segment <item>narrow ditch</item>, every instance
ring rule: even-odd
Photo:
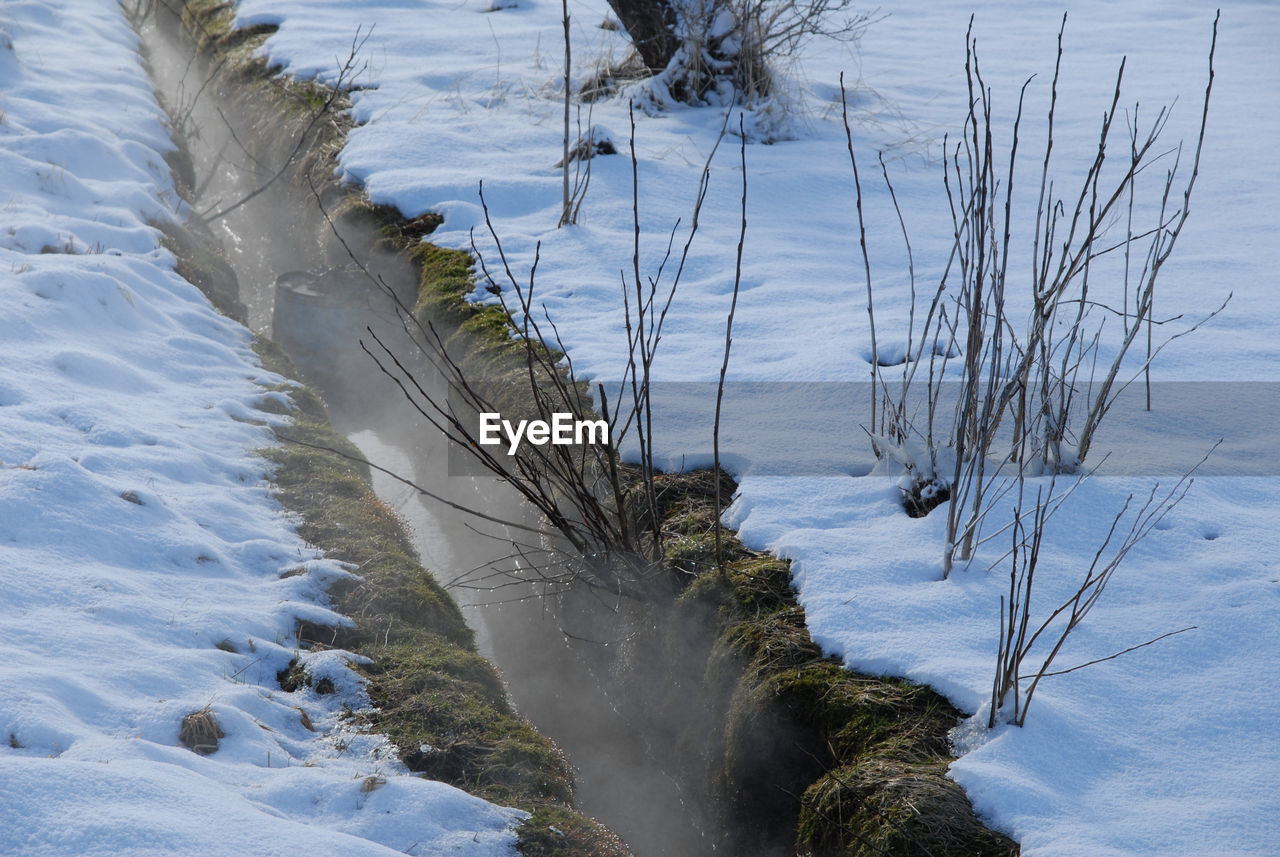
[[[281,140],[257,138],[254,122],[240,116],[205,81],[206,66],[179,37],[182,22],[163,5],[141,28],[150,66],[186,145],[193,208],[198,212],[236,208],[210,224],[238,281],[249,327],[278,341],[309,383],[323,391],[334,426],[351,438],[369,460],[455,501],[513,521],[528,515],[494,479],[448,475],[443,438],[426,425],[360,347],[367,326],[407,351],[391,299],[375,287],[348,252],[413,306],[419,274],[400,254],[377,252],[378,233],[343,222],[342,241],[332,240],[334,212],[321,213],[315,191],[282,177],[242,205],[235,204],[270,180],[282,158]],[[422,496],[387,474],[375,474],[374,488],[409,524],[423,562],[443,582],[470,574],[478,584],[452,590],[476,633],[482,653],[498,664],[514,705],[562,748],[576,770],[578,806],[619,833],[637,856],[697,857],[716,853],[729,838],[674,761],[680,724],[657,723],[626,706],[651,693],[670,694],[673,672],[663,653],[644,665],[629,663],[624,676],[617,671],[629,648],[658,629],[651,605],[616,604],[592,595],[551,604],[528,590],[486,586],[475,570],[502,563],[510,548],[503,534]],[[704,717],[697,694],[688,693],[681,716]],[[787,830],[776,847],[756,840],[749,851],[766,856],[792,835]]]
[[[523,568],[526,583],[515,584],[509,534],[428,498],[386,473],[373,473],[378,495],[409,523],[421,559],[462,605],[483,654],[498,664],[514,707],[561,747],[577,773],[577,806],[621,836],[637,857],[814,854],[1012,854],[1017,846],[981,827],[959,788],[945,778],[945,734],[957,714],[927,689],[851,675],[813,646],[790,590],[787,564],[736,547],[733,575],[659,579],[646,601],[605,598],[597,590],[575,589],[556,599],[538,597],[537,568]],[[218,100],[220,85],[245,75],[270,80],[264,64],[237,70],[224,55],[197,56],[183,33],[203,41],[210,19],[230,16],[227,6],[189,1],[185,21],[163,3],[140,26],[150,66],[190,157],[177,165],[197,211],[236,208],[211,223],[238,284],[249,326],[279,341],[307,380],[324,392],[332,420],[369,461],[455,502],[505,520],[536,522],[504,486],[491,478],[450,476],[445,438],[424,422],[363,350],[370,329],[402,354],[410,349],[390,296],[376,286],[370,272],[409,307],[418,303],[422,258],[416,263],[382,232],[378,213],[329,178],[309,185],[296,178],[332,173],[332,134],[298,142],[273,131],[317,124],[244,115],[233,99]],[[670,525],[678,532],[672,568],[706,566],[709,476],[665,482]],[[921,829],[945,829],[947,838],[928,844],[909,828],[908,817],[922,818]],[[432,224],[399,224],[400,237],[419,238]],[[269,181],[290,157],[297,157],[287,178]],[[239,32],[242,43],[265,34]],[[525,854],[562,853],[532,847]],[[867,751],[888,746],[883,759]],[[336,111],[320,122],[341,122]]]

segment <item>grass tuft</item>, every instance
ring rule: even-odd
[[[938,760],[916,761],[878,754],[865,761],[830,771],[803,794],[798,846],[815,857],[892,854],[907,857],[971,857],[1009,857],[1018,853],[1017,845],[1001,835],[986,829],[973,815],[968,800],[959,785],[945,776],[946,763]]]
[[[517,848],[522,857],[630,857],[630,852],[617,836],[592,819],[553,805],[545,804],[536,807],[531,817],[517,829]]]
[[[198,711],[188,714],[182,719],[179,734],[179,740],[181,744],[199,755],[210,755],[218,750],[220,741],[225,735],[211,707],[207,706]]]

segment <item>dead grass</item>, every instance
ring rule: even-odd
[[[798,844],[814,857],[889,854],[907,857],[933,857],[937,855],[1017,855],[1018,847],[1008,839],[983,827],[973,814],[969,802],[959,785],[945,776],[945,762],[938,760],[914,761],[876,755],[866,761],[829,771],[804,794]]]
[[[299,714],[301,725],[309,731],[313,732],[317,731],[306,710],[300,707],[295,707]]]
[[[198,711],[188,714],[182,719],[179,734],[179,740],[181,744],[199,755],[210,755],[218,750],[220,741],[225,736],[211,707],[207,706]]]

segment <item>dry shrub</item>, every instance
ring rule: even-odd
[[[199,755],[210,755],[218,750],[220,739],[226,736],[221,728],[211,707],[207,706],[202,709],[185,716],[181,723],[179,738],[181,744]]]

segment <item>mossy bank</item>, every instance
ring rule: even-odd
[[[330,588],[332,607],[355,622],[355,627],[333,628],[302,624],[296,631],[301,649],[342,648],[372,661],[361,669],[374,708],[351,715],[395,744],[410,770],[457,786],[486,799],[532,813],[517,831],[519,851],[527,857],[626,857],[629,852],[614,834],[574,809],[573,771],[558,748],[512,708],[497,670],[476,651],[473,636],[455,602],[418,560],[404,522],[376,496],[358,450],[332,427],[322,396],[296,380],[300,374],[273,342],[259,337],[254,345],[264,366],[290,380],[279,388],[290,396],[289,425],[275,430],[280,444],[261,450],[270,463],[279,502],[298,518],[300,535],[331,558],[350,564],[359,576]],[[341,112],[341,98],[310,84],[281,79],[255,53],[272,28],[232,29],[233,8],[224,3],[184,3],[180,17],[162,5],[154,10],[169,38],[184,39],[209,77],[205,95],[248,116],[237,132],[263,162],[287,164],[276,190],[287,200],[318,193],[339,220],[385,217],[333,179],[333,159],[349,125]],[[177,255],[181,272],[225,312],[244,322],[246,309],[237,299],[236,275],[212,232],[195,220],[185,227],[165,226],[166,243]],[[199,186],[195,159],[183,136],[185,105],[169,104],[179,148],[168,158],[180,192],[191,202]],[[297,662],[277,677],[284,690],[333,691],[323,678],[316,682]],[[311,230],[322,257],[325,237],[307,217],[281,223],[282,230]],[[401,243],[415,224],[402,224],[395,230]]]
[[[660,476],[668,568],[684,582],[655,643],[671,663],[684,665],[684,674],[667,697],[649,700],[656,712],[678,708],[694,687],[714,705],[705,720],[689,723],[679,738],[679,757],[696,766],[729,826],[741,832],[737,854],[786,830],[790,853],[809,855],[970,855],[1016,855],[1017,844],[983,826],[960,787],[945,775],[950,758],[947,735],[961,715],[932,689],[895,678],[855,674],[824,654],[810,637],[793,589],[789,562],[747,549],[730,535],[723,570],[714,565],[714,482],[710,472]],[[727,497],[735,486],[724,476],[721,490]]]
[[[293,424],[276,432],[282,444],[262,451],[276,466],[274,479],[280,503],[300,517],[299,534],[334,558],[356,567],[359,579],[339,583],[331,591],[334,608],[357,622],[355,628],[299,627],[299,642],[311,648],[338,647],[371,658],[372,664],[362,668],[374,709],[356,714],[355,718],[398,745],[401,758],[412,771],[450,783],[486,799],[534,813],[519,829],[520,851],[525,855],[624,857],[627,849],[601,825],[573,810],[573,772],[557,747],[511,708],[496,668],[475,651],[473,636],[454,601],[418,561],[403,522],[374,494],[356,449],[329,425],[322,401],[307,389],[291,388]],[[259,340],[258,349],[266,367],[289,375],[288,362],[269,341]],[[281,685],[289,689],[313,682],[297,667],[280,675]]]

